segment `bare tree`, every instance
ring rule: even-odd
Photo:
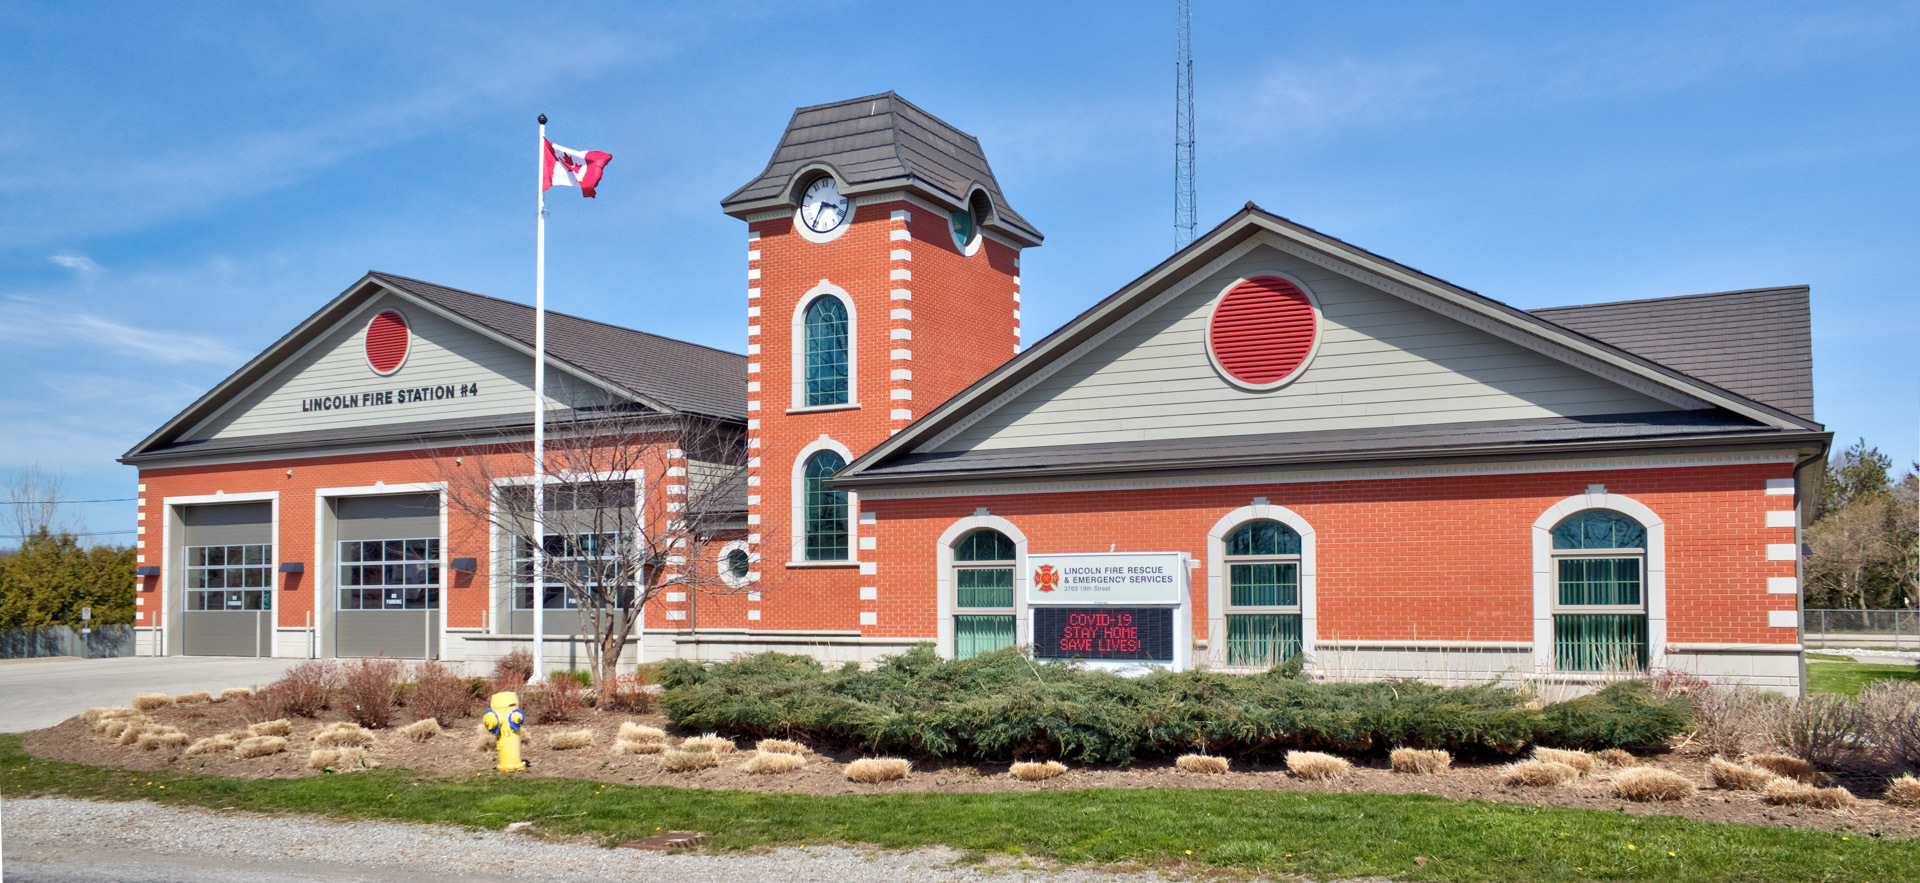
[[[508,574],[514,597],[508,607],[528,610],[540,603],[549,616],[576,616],[600,690],[612,687],[617,663],[635,634],[642,608],[664,591],[731,595],[766,588],[732,571],[747,564],[744,552],[728,563],[716,559],[722,543],[744,524],[746,447],[744,428],[739,423],[693,415],[665,415],[613,406],[578,410],[549,422],[546,449],[545,537],[534,537],[531,444],[483,440],[435,455],[447,483],[449,506],[486,522],[503,540],[492,572]],[[532,585],[532,564],[537,556],[542,565],[544,587]]]
[[[11,535],[23,541],[42,532],[57,533],[66,530],[62,505],[63,482],[59,474],[46,471],[36,464],[17,470],[5,487],[8,521]]]

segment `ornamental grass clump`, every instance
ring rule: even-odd
[[[805,762],[805,758],[799,754],[780,752],[772,752],[759,748],[744,766],[746,772],[754,774],[783,774],[800,768]]]
[[[165,748],[173,749],[183,746],[187,743],[188,738],[186,734],[171,727],[164,727],[151,730],[139,737],[134,745],[141,750],[153,751]]]
[[[780,739],[761,739],[756,745],[756,749],[761,752],[796,755],[806,756],[809,752],[806,746],[798,742]]]
[[[1312,781],[1323,781],[1345,778],[1351,774],[1351,764],[1343,758],[1320,752],[1302,751],[1289,751],[1284,758],[1289,772],[1302,779]]]
[[[662,752],[660,761],[662,768],[675,772],[690,772],[702,769],[717,767],[719,763],[717,755],[712,750],[689,750],[683,749],[670,749]]]
[[[251,724],[245,731],[251,736],[287,736],[291,734],[291,721],[284,719],[278,719]]]
[[[307,764],[310,769],[340,773],[368,769],[373,766],[366,749],[357,747],[346,747],[342,748],[315,748],[309,755]]]
[[[910,769],[908,760],[897,758],[863,758],[854,761],[848,765],[846,776],[851,781],[871,784],[902,779],[906,777]]]
[[[700,736],[683,740],[681,748],[687,750],[705,750],[710,751],[717,755],[723,755],[733,752],[737,748],[732,740],[710,732]]]
[[[248,688],[240,688],[236,687],[223,689],[218,697],[221,702],[245,699],[253,695],[253,691]]]
[[[1776,753],[1761,753],[1747,755],[1742,762],[1748,765],[1767,770],[1779,776],[1804,782],[1811,782],[1817,776],[1817,772],[1812,764],[1800,758]]]
[[[1765,787],[1762,797],[1770,804],[1788,806],[1802,806],[1832,810],[1850,808],[1858,803],[1858,799],[1843,787],[1818,787],[1786,778],[1776,778]]]
[[[374,744],[375,738],[372,732],[352,722],[336,722],[318,730],[313,737],[313,741],[316,746],[337,748],[344,747],[368,747]]]
[[[628,721],[621,723],[613,753],[621,755],[646,754],[659,754],[667,747],[667,736],[665,732],[657,728]]]
[[[1448,751],[1399,748],[1390,753],[1390,765],[1395,772],[1420,775],[1430,775],[1446,772],[1451,768],[1452,756]]]
[[[1034,782],[1046,780],[1066,773],[1068,768],[1060,762],[1051,760],[1043,762],[1023,762],[1012,764],[1008,772],[1012,778],[1026,782]]]
[[[1511,764],[1504,769],[1503,778],[1506,784],[1533,787],[1558,787],[1579,778],[1578,770],[1567,764],[1552,761],[1536,760],[1526,760]]]
[[[1617,797],[1638,802],[1681,800],[1696,793],[1696,786],[1692,781],[1679,774],[1654,767],[1640,766],[1622,772],[1613,780],[1613,792]]]
[[[1920,779],[1910,774],[1906,774],[1888,781],[1885,791],[1885,799],[1892,804],[1905,807],[1920,807]]]
[[[1747,764],[1734,763],[1716,755],[1708,761],[1708,781],[1716,787],[1728,790],[1762,791],[1772,782],[1781,777],[1769,770]]]
[[[1177,757],[1175,764],[1177,768],[1189,773],[1208,775],[1226,774],[1229,770],[1230,764],[1226,758],[1201,754],[1188,754]]]
[[[285,750],[287,743],[286,738],[275,736],[256,736],[240,742],[236,747],[236,752],[240,757],[249,759],[264,757],[279,753]]]
[[[205,691],[182,694],[174,697],[174,705],[194,705],[210,703],[213,699],[211,694]]]
[[[432,717],[426,717],[414,723],[400,728],[396,731],[403,736],[415,742],[425,742],[441,734],[443,730],[439,721]]]
[[[172,700],[167,694],[153,693],[144,693],[136,696],[131,704],[134,709],[141,711],[151,711],[174,704]]]
[[[1283,667],[1256,675],[1160,671],[1136,678],[1028,657],[1018,647],[947,661],[927,645],[886,658],[871,670],[852,665],[829,669],[809,657],[765,652],[710,665],[675,659],[659,664],[660,708],[676,726],[696,732],[717,731],[744,739],[778,738],[901,756],[1007,762],[1038,755],[1074,762],[1124,764],[1185,753],[1200,744],[1218,756],[1283,754],[1287,749],[1355,753],[1398,747],[1515,755],[1537,742],[1562,749],[1663,744],[1689,722],[1686,699],[1656,695],[1642,681],[1613,684],[1596,695],[1535,710],[1525,692],[1493,685],[1446,687],[1412,681],[1356,683],[1317,682],[1292,676]]]
[[[1571,767],[1581,776],[1589,775],[1596,769],[1597,762],[1594,756],[1585,751],[1557,749],[1537,746],[1533,753],[1533,759],[1547,762],[1560,763]]]
[[[130,725],[122,730],[115,741],[122,746],[134,745],[140,737],[155,729],[153,725],[144,723]]]
[[[227,734],[219,734],[199,739],[191,744],[185,751],[185,755],[192,756],[220,753],[233,750],[237,745],[237,741]]]
[[[1637,765],[1637,759],[1630,753],[1620,748],[1607,748],[1594,753],[1595,758],[1608,766],[1624,768]]]
[[[577,730],[556,732],[549,736],[549,747],[553,750],[559,751],[580,749],[591,745],[594,739],[594,732],[589,729],[579,729]]]

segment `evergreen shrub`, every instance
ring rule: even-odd
[[[1030,658],[1014,648],[960,660],[943,660],[926,644],[863,670],[856,663],[829,670],[810,657],[768,652],[708,665],[675,659],[659,665],[655,679],[666,688],[659,706],[678,727],[750,739],[791,738],[815,745],[915,756],[1002,761],[1052,757],[1087,763],[1119,763],[1191,753],[1278,756],[1290,750],[1365,752],[1405,746],[1480,755],[1513,755],[1534,743],[1570,747],[1658,744],[1687,724],[1686,701],[1661,699],[1643,685],[1616,684],[1600,695],[1532,710],[1521,690],[1489,685],[1444,688],[1416,681],[1320,683],[1295,678],[1281,668],[1250,676],[1201,671],[1155,673],[1136,678]]]

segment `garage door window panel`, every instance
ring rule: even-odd
[[[440,575],[440,541],[436,538],[411,538],[390,540],[344,541],[340,543],[339,605],[342,610],[430,610],[438,608]]]
[[[546,555],[542,596],[544,608],[548,610],[579,610],[583,594],[591,607],[611,602],[623,609],[631,605],[634,591],[631,564],[624,559],[624,547],[616,533],[570,535],[548,534],[543,544]],[[529,541],[521,539],[516,542],[513,562],[515,610],[532,610],[534,549]]]
[[[192,546],[185,549],[187,563],[185,573],[186,589],[185,606],[188,611],[259,611],[272,609],[271,545],[267,544]]]

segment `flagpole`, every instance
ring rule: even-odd
[[[542,113],[538,118],[539,125],[538,199],[536,261],[535,348],[533,410],[533,527],[532,574],[533,639],[532,644],[533,679],[538,684],[544,677],[544,547],[545,529],[544,506],[546,471],[544,459],[544,414],[545,410],[544,379],[545,324],[544,309],[545,234],[546,142],[544,131],[547,118]]]

